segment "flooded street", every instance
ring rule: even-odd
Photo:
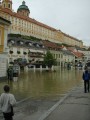
[[[82,80],[82,71],[78,70],[59,70],[55,72],[48,72],[44,71],[42,72],[38,71],[34,72],[33,71],[25,72],[21,72],[20,77],[19,75],[18,81],[15,81],[9,82],[10,88],[11,86],[11,92],[15,95],[16,99],[20,101],[21,100],[27,98],[35,98],[35,99],[44,97],[48,98],[49,97],[56,97],[66,93],[70,90],[75,86],[80,84]],[[0,81],[0,93],[4,92],[3,91],[2,89],[4,84],[8,83],[7,81]]]

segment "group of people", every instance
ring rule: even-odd
[[[89,92],[89,86],[90,76],[90,72],[89,72],[87,67],[85,67],[85,71],[83,73],[82,77],[84,81],[84,91],[85,93]]]

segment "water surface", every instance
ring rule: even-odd
[[[82,71],[78,70],[58,70],[55,72],[48,72],[44,71],[42,72],[38,71],[34,72],[34,71],[25,72],[21,72],[20,77],[19,75],[18,81],[15,81],[9,82],[10,88],[11,86],[11,91],[15,96],[17,100],[19,100],[31,97],[35,98],[48,97],[52,97],[59,96],[63,94],[65,94],[70,90],[77,85],[81,84],[82,78]],[[8,83],[7,81],[0,81],[0,93],[4,92],[3,91],[3,89],[2,91],[4,85]]]

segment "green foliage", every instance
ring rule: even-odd
[[[23,52],[24,55],[28,54],[26,53],[28,52]]]
[[[51,51],[47,51],[46,55],[44,57],[44,64],[48,66],[49,68],[53,67],[51,66],[56,64],[56,61],[53,56],[50,52]]]
[[[11,33],[7,35],[9,36],[7,37],[17,37],[17,38],[22,36],[19,34],[15,34]]]
[[[13,51],[11,50],[8,52],[11,54],[13,54]]]
[[[37,41],[41,41],[42,39],[37,38],[33,36],[28,36],[19,34],[15,34],[12,33],[8,34],[8,37],[15,37],[24,39],[29,40]]]
[[[20,51],[17,51],[17,54],[20,54]]]

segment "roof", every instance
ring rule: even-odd
[[[43,42],[44,46],[48,48],[57,49],[57,50],[61,49],[61,45],[60,47],[58,44],[51,42],[47,40],[44,40]]]
[[[76,48],[77,47],[67,47],[67,50],[71,52],[71,53],[77,57],[81,58],[85,55],[83,53],[78,51]],[[76,49],[76,50],[75,51],[75,49]]]
[[[23,0],[22,5],[20,5],[17,11],[24,10],[26,10],[30,12],[29,8],[27,8],[29,7],[25,5],[25,0],[24,2]]]
[[[11,2],[12,4],[12,0],[6,0],[4,1]],[[2,0],[2,2],[3,2],[3,1]]]
[[[74,54],[68,50],[61,50],[64,54],[69,55],[75,56],[74,55]]]
[[[83,53],[77,52],[71,52],[77,57],[81,58],[85,55]]]

